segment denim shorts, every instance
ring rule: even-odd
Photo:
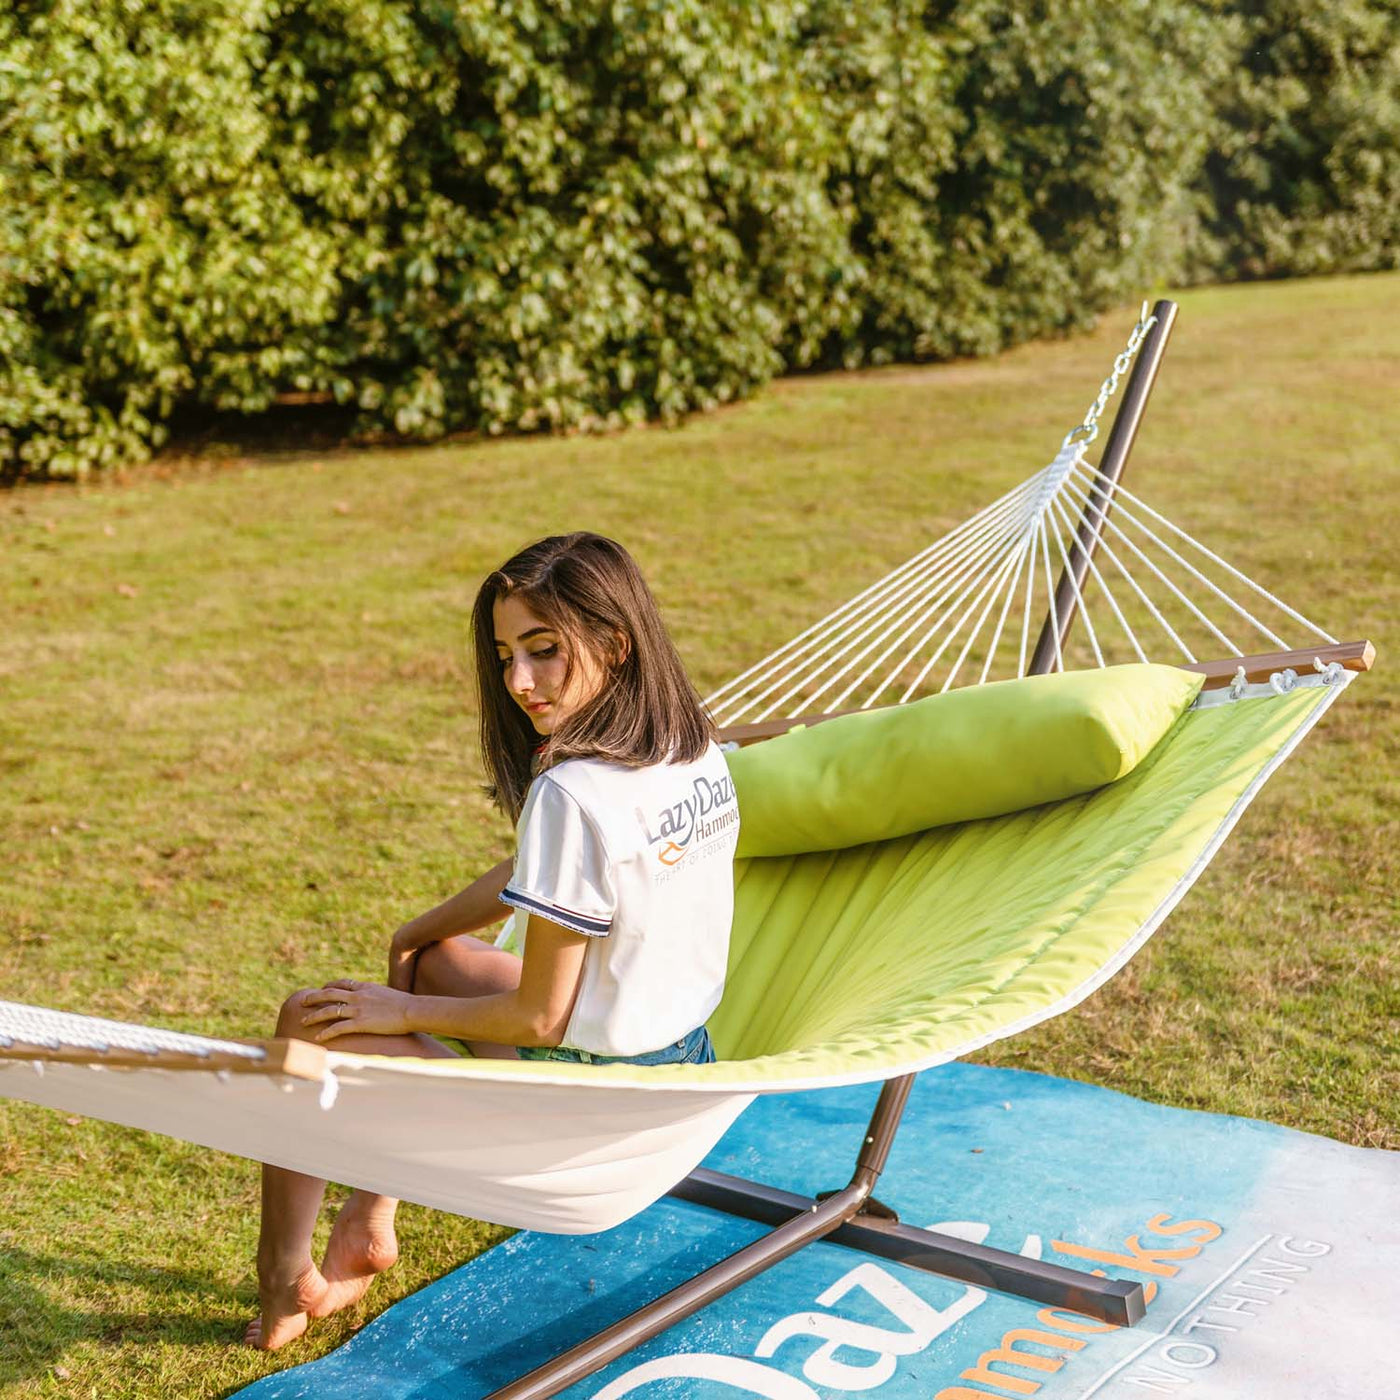
[[[574,1063],[654,1065],[679,1063],[702,1064],[714,1062],[715,1054],[707,1028],[702,1026],[681,1039],[658,1050],[630,1056],[609,1056],[566,1047],[518,1047],[517,1052],[521,1059],[559,1061]]]

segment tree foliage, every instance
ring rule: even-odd
[[[1201,232],[1189,255],[1196,277],[1227,275],[1250,278],[1373,270],[1400,266],[1400,0],[1331,0],[1324,6],[1301,0],[1233,0],[1228,9],[1238,26],[1236,48],[1239,56],[1216,100],[1216,140],[1200,176]]]
[[[869,274],[858,333],[842,347],[845,360],[989,354],[1019,340],[1089,324],[1102,309],[1170,275],[1192,207],[1190,188],[1209,142],[1212,121],[1206,96],[1228,62],[1217,24],[1190,0],[1107,8],[1090,0],[945,0],[923,10],[923,48],[894,33],[885,46],[904,67],[940,65],[944,99],[937,107],[920,93],[891,94],[893,136],[882,159],[856,187],[857,245]]]
[[[150,452],[177,405],[262,412],[283,392],[327,393],[358,412],[358,429],[428,439],[450,430],[588,429],[676,415],[736,399],[784,368],[990,352],[1024,337],[1083,325],[1105,306],[1190,264],[1196,275],[1382,265],[1396,247],[1396,14],[1391,0],[1342,0],[1324,13],[1295,0],[1162,0],[1115,7],[1029,0],[435,0],[10,0],[0,21],[0,475],[76,475]]]

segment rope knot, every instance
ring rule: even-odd
[[[1315,657],[1313,663],[1314,669],[1322,675],[1325,685],[1336,685],[1341,683],[1345,676],[1345,667],[1339,662],[1324,663],[1321,658]]]
[[[1242,665],[1237,667],[1229,686],[1229,695],[1232,700],[1240,700],[1244,695],[1248,685],[1248,681],[1245,669]]]
[[[1296,671],[1291,668],[1286,668],[1282,671],[1271,674],[1269,678],[1269,683],[1275,694],[1282,696],[1290,692],[1297,686],[1299,678]]]

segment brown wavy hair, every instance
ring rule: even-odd
[[[566,684],[581,649],[586,649],[607,676],[599,692],[546,737],[539,771],[570,758],[591,757],[629,766],[698,760],[715,735],[715,726],[691,682],[661,619],[659,608],[636,563],[620,543],[592,532],[546,537],[519,551],[484,580],[473,607],[473,631],[483,759],[490,779],[486,792],[513,820],[518,820],[532,776],[532,760],[541,740],[527,715],[510,697],[503,682],[496,650],[493,609],[497,600],[514,595],[566,640]]]

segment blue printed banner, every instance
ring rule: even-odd
[[[880,1400],[1130,1400],[1166,1394],[1213,1400],[1255,1395],[1277,1400],[1400,1394],[1392,1351],[1400,1329],[1400,1154],[1355,1148],[1255,1121],[1158,1107],[1105,1090],[1024,1072],[955,1064],[919,1076],[878,1195],[907,1221],[1012,1251],[1142,1282],[1150,1301],[1144,1323],[1121,1330],[823,1244],[813,1245],[567,1392],[569,1400],[839,1400],[875,1392]],[[476,1400],[756,1238],[761,1227],[667,1200],[615,1230],[586,1238],[522,1233],[390,1309],[328,1358],[271,1376],[239,1393],[244,1400],[334,1396],[338,1400]],[[727,1135],[706,1165],[808,1195],[846,1184],[878,1086],[760,1098]]]

